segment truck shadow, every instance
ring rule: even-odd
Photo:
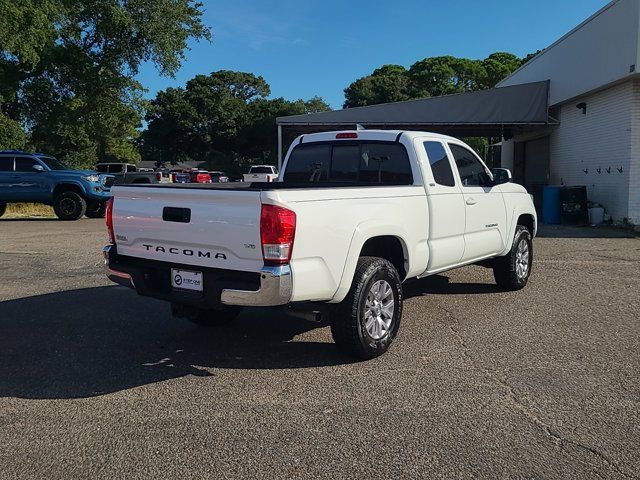
[[[455,283],[450,281],[450,278],[443,275],[435,275],[419,279],[409,280],[403,284],[403,292],[406,299],[417,297],[430,294],[463,295],[486,294],[503,292],[496,284],[480,283]]]
[[[291,341],[296,336],[323,325],[291,317],[282,311],[263,309],[252,309],[242,313],[234,323],[224,328],[200,328],[186,321],[172,318],[166,303],[140,297],[123,287],[111,286],[74,290],[0,302],[0,397],[39,398],[81,398],[105,394],[187,375],[212,376],[211,368],[269,369],[320,367],[349,363],[353,360],[339,352],[325,335],[318,341]]]

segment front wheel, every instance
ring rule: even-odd
[[[7,205],[5,202],[0,202],[0,217],[2,217],[6,211]]]
[[[533,259],[533,244],[531,235],[527,228],[521,225],[517,226],[511,250],[506,256],[496,258],[493,268],[494,278],[499,287],[505,290],[512,291],[518,290],[524,288],[528,281],[531,271]]]
[[[403,291],[400,278],[394,266],[387,260],[375,257],[361,257],[358,262],[351,288],[345,299],[333,308],[331,315],[331,330],[333,338],[338,347],[350,355],[364,359],[370,359],[381,355],[388,350],[398,331],[402,314]]]
[[[85,199],[77,193],[72,191],[66,191],[57,195],[54,200],[54,211],[57,217],[62,220],[79,220],[85,213],[87,206]]]

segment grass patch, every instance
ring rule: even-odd
[[[3,217],[43,217],[47,218],[56,216],[52,207],[44,204],[28,203],[11,203],[7,205],[7,210]]]

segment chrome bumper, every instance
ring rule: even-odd
[[[292,294],[292,276],[290,267],[287,265],[282,266],[267,266],[263,267],[260,273],[260,288],[256,291],[251,291],[227,289],[223,289],[221,293],[221,303],[226,305],[249,306],[273,306],[284,305],[290,302]]]
[[[289,265],[282,266],[264,266],[260,272],[260,286],[258,290],[239,290],[222,288],[220,295],[220,303],[225,305],[246,306],[277,306],[289,304],[292,294],[292,274]],[[132,276],[128,273],[112,269],[109,264],[111,245],[107,245],[103,249],[104,260],[107,271],[107,276],[112,282],[131,288],[136,288]]]
[[[111,269],[109,266],[109,253],[111,249],[111,245],[107,245],[103,247],[104,262],[107,272],[107,277],[113,282],[126,287],[135,289],[135,285],[133,279],[130,274]]]

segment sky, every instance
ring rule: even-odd
[[[264,77],[271,87],[271,98],[282,97],[291,100],[320,96],[334,108],[341,108],[344,100],[343,90],[352,82],[385,64],[399,64],[406,67],[426,57],[445,55],[481,59],[496,51],[506,51],[522,56],[546,47],[608,3],[604,0],[374,0],[367,1],[311,0],[232,0],[203,0],[203,23],[210,27],[213,35],[211,42],[191,42],[182,66],[174,78],[161,77],[152,64],[144,64],[137,78],[148,90],[146,97],[153,98],[157,92],[171,86],[182,86],[197,74],[204,74],[223,69],[251,72]]]

